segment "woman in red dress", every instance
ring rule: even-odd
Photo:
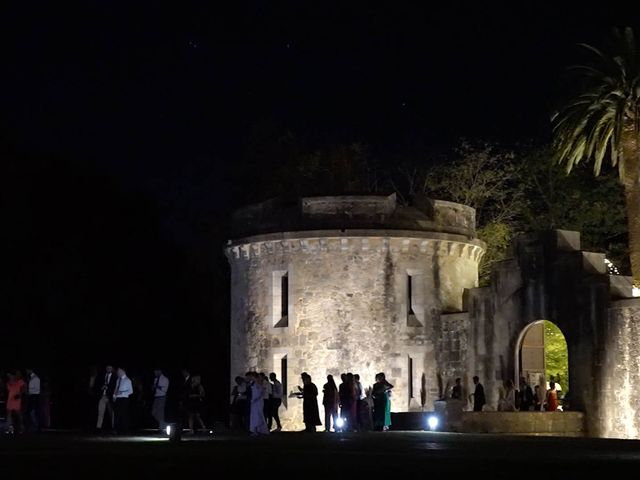
[[[8,374],[8,381],[6,385],[7,391],[7,402],[6,406],[8,426],[10,431],[13,432],[17,429],[18,433],[23,433],[22,401],[25,391],[25,383],[22,378],[18,378],[15,372],[13,372]]]
[[[558,407],[558,403],[557,392],[555,388],[555,383],[550,381],[550,387],[546,394],[546,411],[552,412],[556,411]]]

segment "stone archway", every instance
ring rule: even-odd
[[[547,320],[538,320],[528,324],[523,328],[518,337],[514,354],[514,383],[517,389],[521,378],[524,377],[532,388],[538,384],[544,393],[549,382],[554,381],[558,386],[559,397],[568,391],[569,381],[569,366],[568,345],[563,332],[556,324]]]

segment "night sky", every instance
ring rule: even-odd
[[[143,376],[157,363],[173,371],[186,364],[205,373],[205,385],[219,374],[226,382],[228,298],[227,268],[222,252],[230,209],[257,195],[249,183],[238,186],[238,172],[246,168],[246,143],[258,125],[287,129],[320,145],[363,141],[378,160],[451,148],[460,137],[486,139],[508,144],[549,140],[549,115],[567,87],[561,81],[564,67],[580,59],[577,42],[599,44],[613,26],[639,26],[640,17],[626,5],[620,9],[610,2],[598,9],[529,1],[518,7],[429,2],[157,2],[4,2],[0,8],[0,141],[3,208],[2,255],[0,370],[31,365],[52,376],[81,378],[91,363],[115,362]],[[216,394],[221,404],[227,400],[224,386]],[[278,157],[259,166],[267,171]]]

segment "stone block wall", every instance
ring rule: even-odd
[[[640,300],[618,300],[631,294],[628,280],[607,275],[603,254],[580,251],[580,233],[560,230],[523,235],[513,242],[511,257],[494,266],[490,287],[477,288],[478,263],[483,253],[483,244],[475,239],[474,210],[462,205],[423,199],[412,206],[400,206],[393,195],[377,197],[322,197],[283,205],[273,201],[247,208],[236,215],[238,236],[225,249],[231,268],[231,378],[250,370],[273,372],[286,379],[288,393],[296,391],[303,370],[310,374],[321,392],[327,374],[333,374],[338,384],[341,372],[359,373],[365,388],[373,384],[375,373],[383,371],[394,386],[391,409],[397,413],[430,410],[443,392],[447,396],[456,377],[462,377],[465,398],[473,389],[471,378],[477,374],[484,385],[489,409],[496,409],[499,389],[507,378],[518,384],[518,345],[526,328],[535,321],[548,320],[560,327],[568,345],[571,409],[584,412],[589,435],[634,438],[640,434]],[[302,401],[288,397],[283,415],[285,429],[302,429]],[[555,422],[555,413],[543,419]],[[287,290],[286,306],[281,304]]]
[[[585,415],[581,412],[462,412],[460,425],[455,431],[467,433],[489,433],[550,435],[559,436],[584,436],[586,432]]]
[[[591,423],[595,425],[600,436],[635,439],[640,438],[640,299],[613,302],[609,312],[609,322],[604,341],[605,347],[602,351],[602,371],[601,386],[597,391],[598,395],[597,402],[599,407],[596,418],[593,418]]]
[[[438,397],[438,370],[460,371],[460,337],[455,333],[464,329],[464,320],[451,317],[445,320],[447,334],[441,335],[440,310],[461,309],[463,291],[477,285],[477,264],[483,249],[472,244],[417,237],[336,236],[336,232],[325,232],[325,236],[289,239],[253,239],[227,249],[232,271],[231,378],[248,370],[274,372],[283,378],[281,358],[286,355],[288,391],[296,391],[303,370],[310,374],[321,392],[327,374],[332,374],[338,383],[342,372],[358,373],[365,388],[373,385],[375,373],[383,371],[395,387],[392,396],[392,411],[421,410],[423,400],[428,409]],[[274,272],[287,273],[289,297],[287,326],[278,328],[274,312]],[[286,429],[302,429],[302,401],[291,397],[282,418]],[[410,310],[408,279],[410,275],[412,279]],[[446,362],[446,366],[438,367],[438,361]]]

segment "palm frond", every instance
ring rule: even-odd
[[[582,161],[593,161],[595,176],[600,174],[605,157],[609,156],[612,165],[623,175],[625,164],[622,152],[623,126],[633,122],[635,126],[633,132],[640,132],[640,59],[638,46],[632,29],[627,28],[622,31],[614,30],[612,47],[605,51],[584,43],[578,45],[590,56],[590,61],[582,65],[574,65],[567,70],[577,76],[578,92],[551,116],[553,136],[554,160],[565,165],[567,172]]]

